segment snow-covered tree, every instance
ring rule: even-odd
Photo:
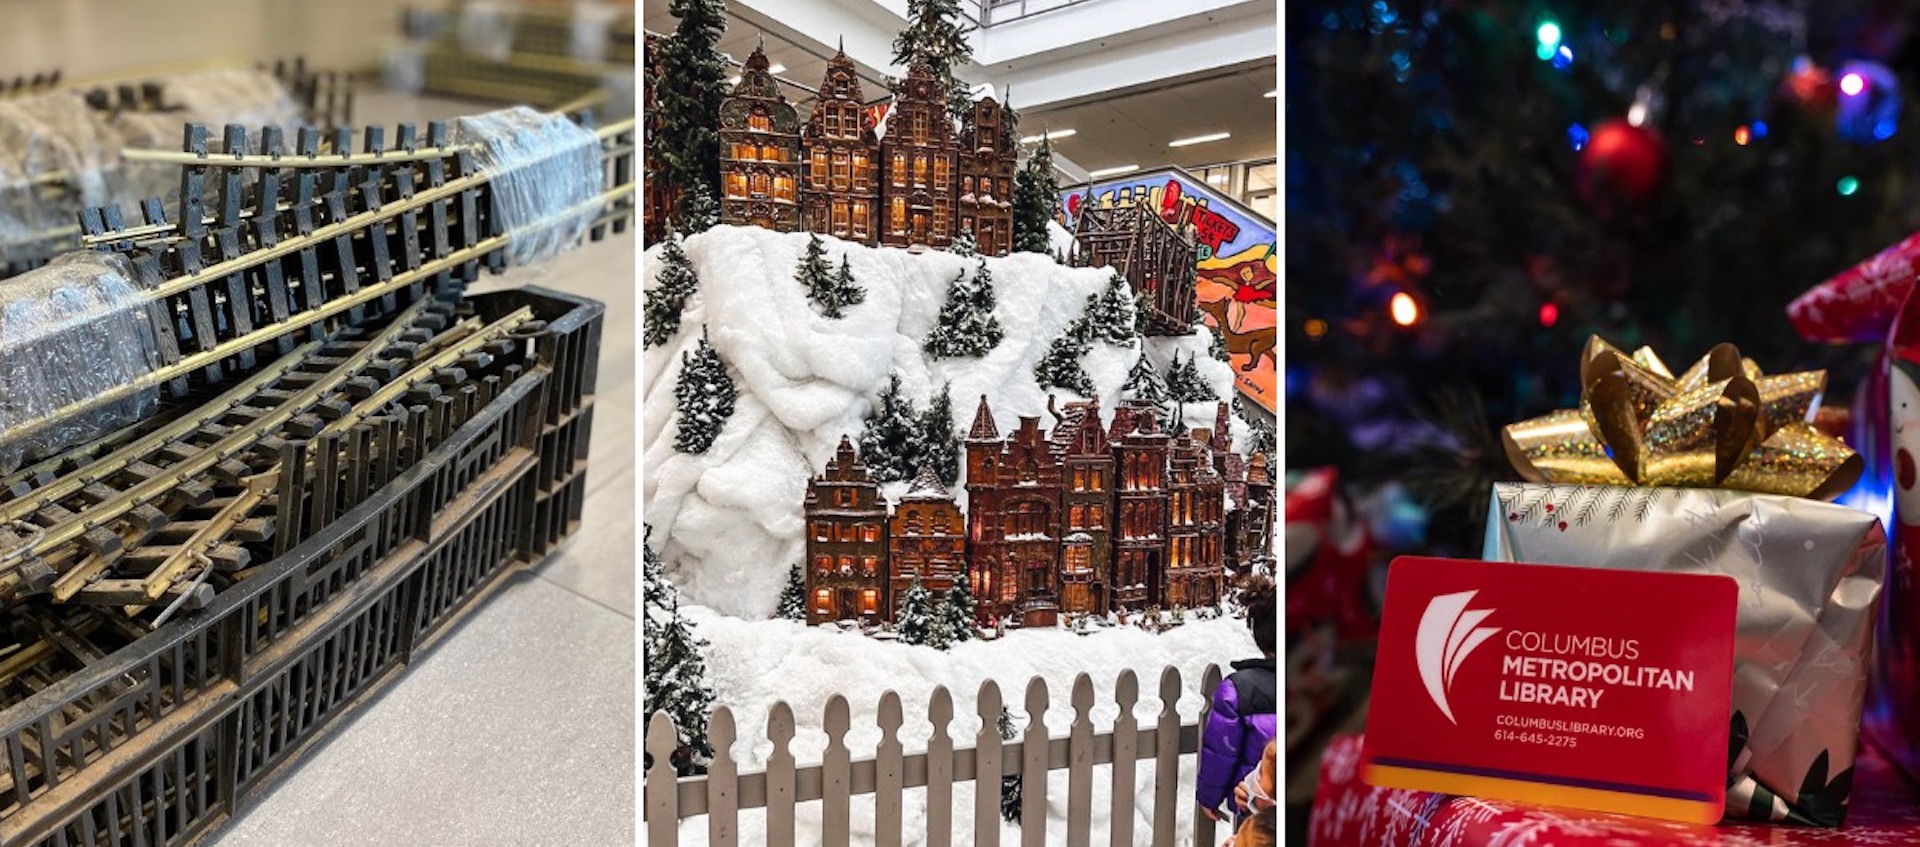
[[[776,612],[776,617],[787,620],[805,623],[806,617],[804,580],[799,564],[795,564],[790,567],[786,582],[780,595]]]
[[[841,264],[835,277],[825,316],[832,318],[843,317],[845,308],[864,302],[865,292],[854,280],[847,256],[843,254]]]
[[[678,212],[673,221],[673,225],[680,231],[690,233],[698,233],[706,231],[719,223],[720,211],[714,194],[704,183],[700,183],[687,190],[681,195]]]
[[[663,711],[672,719],[681,745],[672,758],[677,771],[684,775],[698,771],[714,755],[707,736],[708,716],[716,696],[706,681],[707,669],[702,653],[708,645],[693,633],[691,625],[680,612],[678,593],[662,576],[660,562],[650,545],[643,540],[643,592],[646,596],[643,627],[646,655],[644,682],[646,718]]]
[[[1176,352],[1174,363],[1165,379],[1170,399],[1178,403],[1197,403],[1217,400],[1217,395],[1214,390],[1200,375],[1193,356],[1181,362]]]
[[[1157,409],[1164,410],[1170,399],[1167,385],[1158,372],[1154,369],[1148,357],[1143,350],[1122,386],[1122,398],[1126,400],[1134,400],[1150,404]]]
[[[1203,319],[1196,321],[1196,325],[1208,333],[1210,357],[1219,362],[1226,363],[1230,361],[1228,352],[1224,342],[1224,329],[1215,329],[1207,326]]]
[[[1236,416],[1247,423],[1250,430],[1248,442],[1248,454],[1265,453],[1272,462],[1276,448],[1276,434],[1274,425],[1268,422],[1264,416],[1251,414],[1243,406],[1241,397],[1237,391],[1231,401],[1232,408]]]
[[[967,579],[962,576],[946,594],[936,613],[939,620],[943,622],[950,634],[951,640],[956,643],[972,640],[977,637],[974,602]]]
[[[682,218],[688,217],[685,205],[693,201],[696,187],[705,188],[705,201],[710,204],[718,194],[720,148],[718,111],[727,93],[728,66],[716,47],[726,26],[725,0],[671,0],[667,11],[678,19],[677,28],[660,45],[660,79],[672,81],[654,92],[657,126],[649,141],[649,157],[657,161],[664,181],[682,191]],[[683,232],[704,231],[704,226],[681,226]]]
[[[882,482],[889,482],[910,479],[916,471],[917,450],[920,422],[911,400],[902,395],[900,375],[896,372],[890,374],[888,386],[881,393],[878,407],[873,417],[869,418],[861,437],[860,450],[861,458],[875,479]]]
[[[1051,160],[1050,145],[1044,134],[1038,147],[1023,165],[1017,175],[1013,201],[1014,250],[1049,255],[1053,252],[1047,224],[1054,220],[1054,212],[1059,202],[1059,192]]]
[[[1099,340],[1115,346],[1125,346],[1131,343],[1136,336],[1135,323],[1135,303],[1124,278],[1116,271],[1110,278],[1108,285],[1090,309],[1092,327],[1095,337]]]
[[[935,358],[979,357],[989,352],[1003,340],[1004,332],[994,315],[995,299],[991,275],[982,259],[972,275],[963,269],[950,289],[939,316],[937,324],[925,343],[924,350]]]
[[[675,449],[684,453],[703,454],[715,441],[734,410],[737,394],[736,388],[716,350],[711,346],[704,327],[696,350],[682,353],[682,366],[674,388],[678,414],[678,432],[675,439]]]
[[[1035,366],[1036,381],[1043,388],[1064,388],[1085,397],[1094,397],[1096,388],[1079,360],[1091,349],[1093,332],[1087,312],[1083,311],[1062,336],[1054,339],[1045,355]],[[1099,297],[1089,297],[1088,310],[1092,308]]]
[[[895,614],[895,627],[899,640],[903,643],[913,645],[928,645],[932,637],[934,621],[931,605],[931,594],[916,577],[902,599],[901,607]]]
[[[817,234],[809,234],[808,243],[796,273],[796,279],[807,293],[808,299],[828,317],[840,317],[833,308],[835,280],[833,270],[826,260],[823,242]]]
[[[978,255],[978,244],[971,227],[963,227],[953,239],[948,252],[965,257],[974,257]]]
[[[918,437],[915,444],[914,467],[930,467],[945,485],[954,486],[959,479],[959,442],[955,435],[949,385],[944,385],[918,419]]]
[[[895,38],[893,63],[907,68],[916,62],[925,62],[943,85],[948,97],[948,111],[955,117],[964,114],[971,102],[968,87],[953,76],[953,68],[971,61],[972,52],[966,36],[974,29],[962,23],[960,0],[908,0],[907,25]]]
[[[680,236],[670,231],[659,254],[662,265],[655,287],[645,292],[645,304],[643,308],[644,346],[651,347],[665,345],[678,331],[686,303],[698,286],[698,278],[683,249]]]
[[[1149,317],[1153,314],[1151,297],[1144,291],[1133,295],[1135,310],[1135,331],[1137,336],[1144,338],[1149,328]]]

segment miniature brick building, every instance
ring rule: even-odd
[[[841,50],[828,64],[816,103],[802,132],[802,153],[804,157],[806,178],[802,191],[806,231],[871,245],[877,240],[880,207],[879,142],[867,120],[861,85],[854,65]]]
[[[1172,436],[1159,430],[1154,408],[1130,404],[1117,408],[1110,428],[1103,430],[1097,403],[1082,401],[1048,409],[1056,422],[1051,432],[1040,429],[1038,417],[1023,417],[1004,439],[984,396],[964,444],[967,510],[924,468],[891,513],[848,438],[823,472],[811,481],[806,499],[809,624],[854,619],[870,625],[890,621],[916,579],[939,598],[961,579],[968,580],[981,621],[1010,620],[1024,626],[1054,626],[1062,616],[1210,605],[1223,601],[1231,543],[1256,558],[1251,537],[1270,522],[1272,489],[1263,457],[1256,457],[1242,502],[1267,504],[1263,512],[1228,511],[1227,448],[1225,404],[1217,428]]]
[[[1255,453],[1246,463],[1244,486],[1245,494],[1228,514],[1230,563],[1238,573],[1247,573],[1260,567],[1272,572],[1275,562],[1272,540],[1272,527],[1275,508],[1275,490],[1265,454]]]
[[[795,231],[800,227],[800,138],[797,111],[786,101],[769,70],[769,63],[762,49],[757,47],[748,59],[733,93],[722,102],[719,115],[721,150],[721,223],[736,225],[753,225],[784,232]]]
[[[891,594],[888,590],[888,533],[887,506],[881,501],[878,487],[849,440],[843,436],[834,456],[809,486],[805,506],[807,525],[806,563],[807,619],[809,624],[847,620],[876,624],[892,618]]]
[[[974,102],[970,111],[962,117],[958,165],[959,183],[957,232],[971,229],[981,256],[1005,256],[1013,251],[1013,215],[1012,204],[1014,177],[1019,152],[1010,116],[1000,103],[990,96]]]
[[[900,247],[921,246],[942,249],[949,247],[954,233],[955,195],[959,146],[946,107],[946,91],[925,63],[912,64],[888,115],[880,145],[882,172],[881,244]]]
[[[940,601],[955,584],[966,577],[965,528],[963,515],[950,493],[930,468],[922,468],[895,510],[891,525],[890,582],[892,594],[891,609],[901,609],[906,594],[916,579]]]

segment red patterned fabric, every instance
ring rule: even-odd
[[[1313,847],[1793,847],[1821,845],[1920,845],[1920,798],[1872,748],[1863,747],[1856,762],[1856,776],[1847,825],[1838,829],[1751,825],[1698,826],[1640,818],[1368,786],[1360,778],[1361,735],[1333,740],[1323,761],[1311,819],[1309,844]]]
[[[1804,293],[1787,307],[1787,312],[1795,327],[1806,340],[1819,343],[1877,343],[1885,340],[1895,315],[1920,274],[1920,234],[1916,234],[1845,270]]]

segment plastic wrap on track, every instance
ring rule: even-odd
[[[455,129],[455,141],[479,145],[475,163],[489,176],[501,231],[509,236],[508,258],[513,265],[522,266],[543,261],[578,244],[601,209],[603,170],[596,134],[559,115],[544,114],[523,106],[458,120]]]
[[[54,249],[44,243],[48,232],[76,226],[76,215],[82,208],[107,203],[122,189],[118,139],[102,119],[76,92],[56,92],[0,101],[0,263],[42,258]]]
[[[62,255],[43,267],[0,282],[0,472],[11,471],[24,463],[100,437],[151,415],[158,401],[157,387],[129,388],[160,363],[145,298],[129,262],[120,254],[88,251]],[[108,394],[121,395],[75,414],[73,407]]]

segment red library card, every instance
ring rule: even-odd
[[[1480,796],[1702,823],[1722,818],[1731,701],[1737,586],[1732,577],[1407,557],[1390,564],[1363,756],[1363,778],[1377,786]]]

